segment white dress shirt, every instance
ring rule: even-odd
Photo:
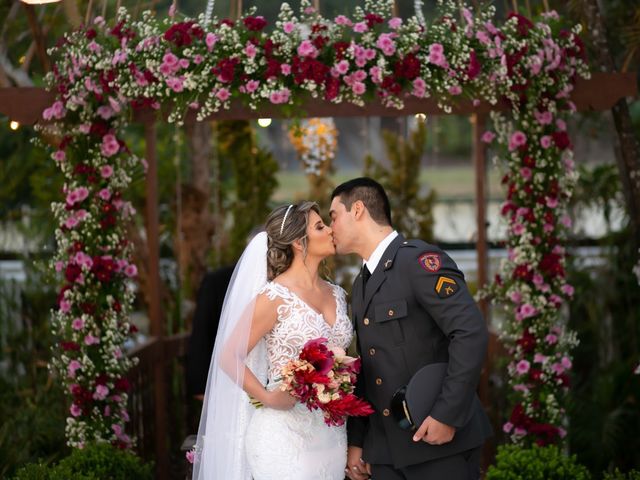
[[[384,253],[387,248],[398,235],[398,232],[394,230],[389,234],[379,243],[370,256],[368,260],[363,260],[364,265],[366,265],[370,273],[373,274]]]

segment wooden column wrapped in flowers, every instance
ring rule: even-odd
[[[284,3],[274,29],[267,34],[265,20],[252,11],[240,21],[176,20],[174,15],[160,22],[149,12],[136,22],[122,8],[114,25],[108,26],[100,17],[84,29],[67,34],[55,50],[57,60],[47,82],[57,94],[57,101],[45,111],[46,128],[62,139],[51,155],[66,177],[63,201],[52,207],[60,224],[55,268],[64,278],[53,326],[59,339],[52,364],[69,393],[70,405],[67,433],[69,444],[77,448],[90,440],[110,441],[126,447],[131,441],[124,432],[127,419],[125,373],[131,364],[121,349],[130,327],[127,321],[133,296],[129,283],[136,277],[122,223],[134,212],[126,199],[131,176],[141,165],[123,143],[123,131],[132,110],[171,106],[170,121],[179,122],[192,113],[202,120],[230,107],[232,100],[241,101],[253,109],[275,104],[292,116],[309,96],[336,104],[346,102],[362,106],[377,98],[390,108],[401,108],[406,100],[434,97],[446,113],[457,100],[466,97],[476,104],[509,104],[511,115],[494,115],[495,132],[485,133],[484,140],[495,143],[510,193],[502,211],[509,223],[509,257],[489,292],[508,309],[503,335],[513,357],[509,371],[514,398],[512,420],[504,426],[516,442],[556,442],[563,436],[563,396],[567,385],[575,336],[563,327],[558,309],[573,293],[564,280],[563,230],[568,224],[563,212],[575,181],[570,143],[564,120],[574,110],[568,96],[577,77],[588,77],[579,30],[561,30],[555,13],[534,22],[515,14],[497,26],[492,6],[477,12],[454,1],[438,1],[439,14],[432,25],[422,25],[417,18],[391,18],[391,2],[369,2],[349,16],[324,19],[305,1],[298,16]]]

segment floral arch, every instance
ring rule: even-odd
[[[64,200],[52,206],[60,226],[56,233],[58,248],[54,266],[64,280],[53,322],[58,341],[52,366],[66,387],[70,401],[67,434],[69,446],[80,447],[90,440],[108,441],[126,448],[133,442],[126,433],[128,385],[124,377],[132,363],[123,353],[123,344],[131,328],[127,320],[133,298],[130,283],[136,274],[123,224],[134,211],[125,196],[134,171],[146,166],[128,150],[121,134],[132,112],[159,110],[162,105],[171,105],[170,121],[180,123],[193,114],[199,120],[223,114],[238,100],[249,109],[279,108],[293,116],[307,101],[360,106],[380,101],[384,108],[402,108],[405,102],[432,97],[444,112],[451,112],[462,99],[492,109],[493,128],[482,135],[483,142],[494,145],[503,166],[508,195],[501,212],[508,222],[508,258],[486,293],[504,306],[506,318],[501,334],[511,356],[509,370],[513,412],[504,429],[514,442],[547,444],[562,441],[565,423],[563,397],[568,388],[572,349],[578,339],[563,326],[559,309],[574,291],[565,281],[563,237],[569,221],[564,211],[576,178],[566,120],[576,109],[571,97],[576,80],[589,76],[579,29],[562,30],[556,13],[548,13],[535,22],[514,13],[501,25],[495,24],[493,6],[480,11],[441,0],[439,20],[426,26],[417,18],[391,18],[391,2],[368,1],[351,15],[325,19],[305,1],[298,16],[284,3],[273,32],[265,33],[266,21],[252,11],[240,21],[193,19],[157,21],[148,11],[136,22],[122,8],[113,26],[98,17],[92,25],[66,35],[55,50],[58,59],[47,81],[57,100],[43,113],[48,124],[41,127],[62,139],[51,154],[65,176]]]

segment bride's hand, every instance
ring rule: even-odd
[[[267,407],[279,410],[289,410],[295,406],[296,399],[287,392],[284,392],[278,389],[277,390],[269,391],[265,400],[264,405]]]

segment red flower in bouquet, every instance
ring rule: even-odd
[[[323,412],[325,423],[329,425],[339,426],[344,424],[348,416],[366,416],[372,414],[373,410],[369,403],[353,394],[357,375],[360,370],[360,360],[346,355],[344,350],[335,347],[331,348],[327,346],[327,338],[318,338],[307,342],[301,352],[298,359],[290,361],[282,370],[282,384],[281,389],[288,392],[311,410],[319,409]]]

